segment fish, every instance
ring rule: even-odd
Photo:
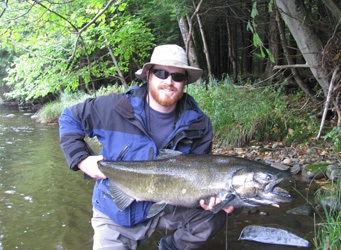
[[[232,206],[236,208],[253,207],[264,205],[272,205],[276,206],[280,203],[290,202],[292,198],[288,191],[277,186],[292,176],[289,172],[276,169],[260,162],[238,157],[221,155],[208,155],[184,154],[178,151],[170,150],[160,150],[159,156],[155,160],[141,161],[110,161],[104,160],[98,162],[98,167],[106,176],[109,180],[109,187],[112,198],[120,210],[125,210],[133,201],[150,201],[158,205],[149,213],[156,213],[167,205],[171,205],[191,208],[198,207],[200,199],[208,200],[213,196],[219,198],[222,202],[213,207],[212,211],[216,213],[228,206]]]

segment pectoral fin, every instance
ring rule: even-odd
[[[155,203],[151,206],[151,207],[149,211],[148,210],[147,218],[151,218],[158,214],[159,213],[165,208],[167,204],[161,203],[163,204]]]
[[[235,198],[235,195],[231,194],[228,194],[225,198],[225,199],[221,201],[222,202],[218,204],[213,207],[212,210],[213,213],[217,213],[225,207],[227,207],[230,202]]]
[[[126,209],[135,199],[131,197],[126,194],[120,189],[118,188],[112,180],[109,180],[109,188],[111,193],[111,197],[115,202],[118,208],[122,211]]]

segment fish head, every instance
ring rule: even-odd
[[[289,172],[282,171],[268,167],[270,169],[263,169],[244,168],[237,171],[234,175],[231,183],[236,196],[244,203],[244,206],[253,206],[268,205],[289,202],[293,200],[288,191],[278,186],[280,184],[284,181],[289,179],[291,175]]]

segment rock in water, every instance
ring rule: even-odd
[[[239,240],[246,240],[253,241],[270,244],[284,245],[289,246],[306,247],[310,247],[310,242],[285,229],[283,229],[272,227],[263,226],[255,225],[246,226],[242,231],[240,235]]]

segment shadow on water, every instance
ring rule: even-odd
[[[81,172],[75,173],[69,170],[59,147],[58,126],[38,124],[31,118],[33,111],[19,111],[14,107],[0,105],[0,250],[23,249],[57,249],[84,250],[92,248],[91,207],[91,197],[94,181],[85,181]],[[238,241],[239,234],[245,226],[253,224],[286,226],[297,230],[301,236],[305,237],[311,241],[313,237],[313,228],[314,222],[312,217],[285,214],[287,210],[305,203],[305,199],[296,192],[292,191],[295,199],[292,203],[283,205],[280,209],[268,206],[259,208],[261,212],[268,215],[252,214],[245,210],[238,216],[229,214],[227,226],[228,249],[297,249],[293,247],[263,244],[249,241]],[[226,229],[223,229],[201,249],[226,249]],[[158,231],[138,249],[157,249],[157,241],[164,235],[171,232]],[[308,196],[307,192],[313,193],[315,190],[307,184],[296,182],[296,187],[304,196]]]

